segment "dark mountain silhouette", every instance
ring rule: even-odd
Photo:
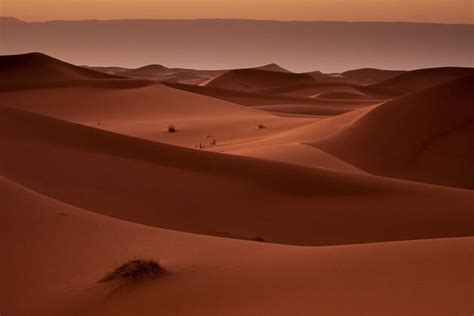
[[[135,68],[143,65],[158,63],[171,67],[198,69],[225,69],[248,68],[275,62],[294,72],[303,72],[315,69],[324,72],[340,72],[369,66],[382,69],[414,69],[447,66],[472,66],[474,25],[462,25],[410,23],[358,22],[289,22],[238,20],[140,20],[24,22],[19,20],[2,18],[0,22],[2,30],[2,43],[0,50],[1,55],[40,51],[75,64],[100,66],[117,65],[128,68]]]

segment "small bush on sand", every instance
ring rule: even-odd
[[[262,124],[258,124],[257,128],[258,126],[258,129],[265,129],[266,127],[266,126]]]
[[[168,130],[167,128],[168,133],[175,133],[177,131],[175,126],[173,125],[168,126]]]
[[[116,268],[103,277],[99,282],[103,283],[115,281],[136,282],[141,280],[155,278],[165,273],[165,271],[161,265],[157,262],[152,260],[132,260],[127,262]]]

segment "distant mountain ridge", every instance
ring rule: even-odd
[[[2,33],[1,55],[39,51],[79,65],[119,65],[126,68],[133,68],[158,62],[169,67],[208,69],[226,69],[249,68],[274,62],[294,72],[307,72],[315,69],[327,73],[333,73],[369,67],[384,69],[414,69],[447,66],[472,67],[474,25],[377,22],[291,22],[240,20],[120,20],[100,21],[94,20],[76,21],[26,22],[11,18],[0,18]]]

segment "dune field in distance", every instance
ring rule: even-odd
[[[81,65],[49,53],[33,51],[0,55],[0,316],[45,315],[182,315],[467,316],[474,314],[474,68],[455,65],[405,70],[363,68],[330,73],[309,69],[297,72],[269,60],[259,67],[211,70],[155,64],[132,67],[125,65]],[[12,36],[11,42],[19,43],[25,38]]]

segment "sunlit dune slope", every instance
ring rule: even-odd
[[[153,226],[214,235],[229,233],[235,236],[258,237],[270,242],[311,245],[325,245],[424,238],[465,236],[473,233],[473,210],[474,196],[472,192],[405,182],[268,161],[176,147],[111,133],[9,108],[1,107],[0,139],[2,148],[8,148],[0,158],[0,173],[9,179],[42,193],[75,206],[118,218]]]
[[[0,229],[2,255],[0,274],[2,281],[0,301],[4,313],[19,315],[127,315],[139,313],[143,315],[170,314],[201,315],[217,314],[236,315],[259,315],[267,313],[274,315],[303,314],[319,312],[329,315],[338,315],[355,310],[364,310],[365,315],[397,315],[401,311],[406,315],[415,316],[427,311],[434,315],[449,316],[454,312],[463,315],[473,309],[468,296],[472,282],[470,249],[473,244],[472,238],[460,238],[315,248],[286,246],[194,235],[148,227],[101,216],[54,200],[26,189],[0,177],[0,197],[2,201],[2,219]],[[113,287],[97,283],[108,271],[133,258],[158,259],[168,272],[166,276],[141,284],[135,284],[112,293]],[[274,302],[277,297],[285,297],[277,306]],[[416,287],[408,286],[415,278],[418,282]],[[18,305],[18,296],[25,300]],[[288,290],[295,295],[287,296]]]

